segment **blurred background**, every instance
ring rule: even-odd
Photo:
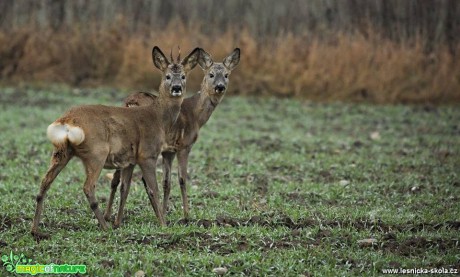
[[[231,77],[230,94],[293,97],[318,101],[344,101],[382,103],[460,103],[460,0],[292,0],[288,1],[270,0],[249,1],[245,0],[220,1],[194,0],[103,0],[99,1],[79,0],[0,0],[0,82],[4,85],[64,83],[76,87],[110,86],[128,90],[156,90],[160,77],[151,63],[151,48],[157,44],[168,56],[172,48],[177,55],[177,45],[181,47],[183,57],[195,47],[202,47],[214,56],[215,61],[220,61],[237,46],[242,50],[241,62]],[[190,77],[188,91],[198,91],[202,76],[201,70],[194,70]]]

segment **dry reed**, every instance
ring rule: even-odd
[[[365,101],[375,103],[458,103],[460,99],[460,64],[447,48],[440,46],[429,54],[425,54],[422,39],[414,39],[409,42],[399,43],[374,35],[354,35],[338,33],[327,39],[304,35],[283,34],[271,39],[258,40],[247,30],[231,29],[213,36],[205,34],[199,24],[190,29],[179,22],[171,22],[166,28],[159,30],[145,30],[130,34],[123,29],[123,24],[116,24],[111,28],[81,28],[77,26],[44,31],[27,28],[10,31],[0,31],[0,77],[3,84],[17,84],[22,82],[43,83],[53,82],[66,83],[72,86],[90,86],[105,85],[118,87],[129,90],[149,90],[158,86],[159,78],[152,65],[150,52],[153,45],[158,45],[164,50],[175,49],[179,44],[183,54],[197,46],[202,47],[212,54],[215,60],[220,60],[235,47],[243,49],[240,65],[232,75],[231,94],[250,95],[271,95],[283,97],[293,97],[323,101]],[[197,91],[202,77],[200,70],[195,70],[190,76],[189,91]],[[367,34],[374,34],[370,29]]]

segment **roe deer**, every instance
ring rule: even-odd
[[[86,173],[86,179],[83,190],[96,217],[102,229],[107,230],[107,224],[99,209],[95,194],[96,182],[103,168],[120,169],[122,182],[120,207],[124,206],[128,192],[133,169],[136,164],[140,165],[145,181],[145,188],[154,211],[161,225],[165,225],[164,217],[160,209],[158,195],[158,188],[155,171],[157,158],[167,144],[165,133],[177,119],[185,92],[186,74],[196,66],[200,52],[199,48],[195,49],[180,63],[180,53],[176,63],[168,60],[156,45],[151,52],[154,65],[163,72],[157,101],[151,105],[133,108],[113,107],[98,105],[86,105],[72,108],[50,125],[47,130],[47,134],[54,146],[50,167],[42,181],[39,193],[36,198],[37,204],[31,232],[37,238],[49,236],[39,232],[38,227],[43,207],[43,200],[52,182],[72,157],[76,156],[82,160]],[[118,227],[121,222],[123,209],[121,209],[114,223],[114,227]]]
[[[187,170],[188,157],[190,153],[192,146],[196,142],[200,128],[207,122],[214,110],[223,98],[228,86],[229,79],[229,75],[239,62],[240,56],[240,49],[236,48],[232,53],[223,60],[223,63],[214,63],[210,55],[202,49],[198,62],[205,74],[201,86],[201,90],[195,95],[185,99],[182,104],[180,114],[177,121],[166,134],[167,138],[167,142],[169,146],[167,150],[162,152],[163,160],[163,186],[164,190],[163,207],[163,213],[167,213],[170,190],[171,166],[176,153],[178,157],[178,172],[183,204],[184,217],[187,218],[189,212],[186,188]],[[128,96],[124,101],[126,107],[150,105],[158,101],[158,97],[152,94],[144,92],[136,92]],[[117,187],[120,181],[120,172],[118,169],[113,176],[111,187],[111,192],[105,214],[106,220],[110,215],[112,206]]]

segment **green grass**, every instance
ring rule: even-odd
[[[56,86],[46,89],[1,88],[0,139],[0,254],[21,253],[39,264],[85,264],[90,276],[134,276],[135,271],[144,270],[147,276],[214,276],[213,267],[225,266],[231,275],[315,276],[380,275],[383,268],[460,268],[460,247],[458,239],[460,211],[460,107],[380,106],[345,104],[320,104],[282,99],[226,97],[202,131],[192,153],[189,164],[189,194],[192,218],[188,221],[183,220],[175,165],[173,174],[172,211],[167,215],[168,227],[159,226],[136,171],[121,228],[104,232],[100,230],[82,190],[84,175],[81,163],[75,158],[54,182],[46,198],[41,230],[51,233],[51,239],[36,242],[29,233],[40,181],[46,171],[52,147],[44,134],[48,125],[72,105],[96,103],[118,105],[127,93],[108,89],[76,90]],[[111,187],[104,172],[98,182],[97,195],[103,209]],[[377,244],[370,246],[360,246],[357,240],[377,238]],[[2,266],[0,276],[8,273]]]

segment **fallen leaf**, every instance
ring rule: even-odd
[[[227,273],[228,269],[225,267],[218,267],[213,269],[213,273],[216,273],[218,275],[225,275],[223,274]]]
[[[418,186],[414,186],[411,188],[411,192],[417,192],[421,190],[422,189]]]
[[[145,272],[142,270],[140,270],[136,272],[134,276],[137,277],[144,277],[145,276]]]
[[[357,242],[360,246],[364,247],[368,247],[373,245],[377,243],[377,239],[371,238],[367,239],[358,240]]]
[[[380,137],[380,133],[376,131],[374,133],[373,131],[370,135],[370,138],[373,140],[378,140],[382,137]]]

